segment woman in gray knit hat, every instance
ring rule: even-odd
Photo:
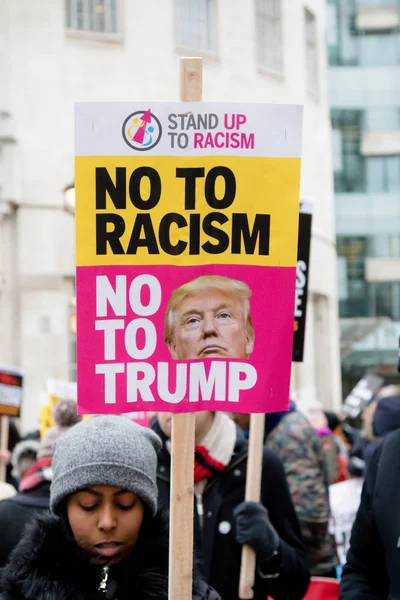
[[[168,523],[158,510],[156,477],[157,453],[162,443],[155,433],[134,423],[125,417],[102,416],[81,422],[62,435],[56,442],[53,458],[53,475],[50,503],[53,515],[37,519],[28,529],[3,572],[0,590],[0,600],[96,600],[160,600],[168,598]],[[219,596],[196,575],[193,586],[193,597],[197,600],[218,600]]]

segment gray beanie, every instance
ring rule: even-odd
[[[157,499],[158,495],[156,482],[157,452],[161,447],[161,440],[152,430],[145,428],[122,416],[99,416],[81,422],[64,433],[56,442],[53,457],[53,478],[50,494],[50,507],[55,514],[59,514],[61,502],[71,494],[88,487],[98,485],[116,486],[134,493],[150,508],[153,515],[157,513]]]

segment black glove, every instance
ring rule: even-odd
[[[258,558],[265,562],[276,556],[280,546],[280,539],[278,534],[269,519],[268,510],[261,504],[254,502],[244,502],[237,506],[233,513],[236,520],[236,539],[239,544],[248,544],[256,551]]]

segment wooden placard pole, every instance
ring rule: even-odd
[[[0,448],[3,452],[3,450],[8,450],[9,425],[9,417],[3,414],[0,418],[1,422],[0,437]],[[0,481],[5,482],[6,480],[6,465],[0,462]]]
[[[171,455],[170,527],[169,558],[169,600],[192,600],[193,549],[194,489],[194,455],[195,433],[195,413],[190,413],[172,415]],[[202,58],[180,58],[180,98],[182,102],[202,101]]]
[[[260,502],[261,493],[262,461],[263,455],[265,415],[263,414],[251,414],[250,419],[249,446],[245,498],[246,501]],[[242,552],[239,591],[239,598],[243,600],[251,600],[254,596],[254,592],[256,561],[256,552],[248,545],[243,545]]]

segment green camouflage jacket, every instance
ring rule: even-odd
[[[299,412],[295,411],[286,415],[267,438],[267,444],[282,460],[293,501],[301,527],[304,541],[306,546],[311,574],[321,576],[335,568],[339,563],[336,551],[334,539],[329,533],[328,529],[329,515],[329,495],[328,490],[325,457],[320,439],[306,418]]]

